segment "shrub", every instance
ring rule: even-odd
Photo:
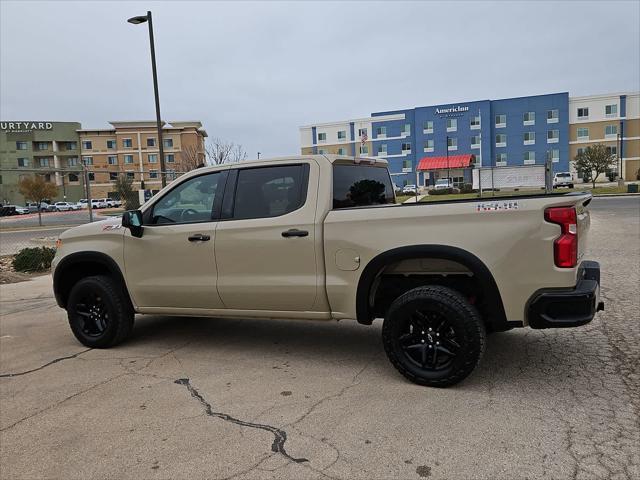
[[[460,192],[463,193],[472,193],[474,192],[472,184],[468,183],[465,183],[461,189]]]
[[[442,189],[438,190],[434,189],[428,190],[428,194],[431,195],[439,195],[456,194],[460,193],[460,189],[456,188],[448,188],[446,189]]]
[[[21,272],[31,272],[47,270],[51,267],[51,263],[55,254],[55,248],[44,247],[25,248],[20,251],[14,258],[12,263],[14,270]]]

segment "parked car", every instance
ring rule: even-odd
[[[574,188],[574,184],[571,172],[559,172],[554,174],[553,181],[553,188],[566,187],[570,188]]]
[[[404,194],[415,194],[417,193],[417,189],[416,185],[412,184],[408,184],[403,187],[402,192]]]
[[[26,203],[26,208],[28,208],[30,213],[31,212],[36,212],[40,211],[43,212],[50,211],[54,211],[55,207],[47,202],[44,201],[39,204],[36,202],[30,202]]]
[[[366,162],[338,155],[310,155],[202,168],[186,173],[142,206],[119,217],[75,227],[61,233],[53,265],[53,288],[58,305],[67,310],[70,327],[77,339],[87,347],[106,348],[124,341],[132,331],[135,314],[252,318],[292,318],[308,320],[354,320],[367,325],[382,317],[382,343],[391,364],[403,375],[417,384],[442,387],[458,383],[476,369],[485,348],[487,332],[508,330],[515,327],[547,328],[576,327],[589,323],[604,306],[600,299],[600,266],[583,258],[590,221],[588,208],[591,193],[536,194],[489,199],[473,198],[451,203],[396,204],[387,162],[376,158]]]
[[[102,199],[107,205],[110,208],[115,208],[121,206],[122,202],[118,200],[111,198],[105,198],[103,199]]]
[[[107,208],[108,204],[106,203],[105,199],[92,199],[91,202],[91,208],[94,209],[98,209]]]
[[[0,216],[12,216],[17,214],[16,207],[15,205],[0,205]]]
[[[68,202],[66,202],[60,201],[62,202],[57,202],[53,205],[56,211],[60,212],[61,211],[66,211],[79,210],[79,208],[76,204]]]
[[[81,199],[78,201],[78,205],[80,205],[80,208],[88,208],[88,200],[86,199]]]
[[[434,188],[435,190],[439,190],[453,188],[453,182],[449,179],[438,179],[435,184]]]

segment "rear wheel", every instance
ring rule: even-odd
[[[134,312],[121,285],[108,276],[91,276],[78,281],[71,290],[67,304],[67,310],[70,327],[76,338],[84,345],[94,348],[107,348],[115,345],[126,339],[132,331],[134,320]]]
[[[486,330],[477,309],[472,305],[459,293],[449,288],[440,286],[426,286],[413,289],[397,298],[392,304],[385,318],[382,331],[383,342],[386,354],[391,362],[398,371],[414,383],[427,386],[442,387],[453,385],[467,377],[475,369],[481,358],[486,344]]]

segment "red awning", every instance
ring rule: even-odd
[[[435,157],[425,157],[421,159],[416,170],[434,170],[452,168],[468,168],[475,159],[474,154],[468,154],[464,155],[454,155]]]

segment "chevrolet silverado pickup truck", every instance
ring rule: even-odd
[[[599,298],[600,269],[597,262],[582,260],[588,228],[590,194],[552,194],[489,199],[479,198],[428,203],[397,204],[386,160],[326,155],[309,155],[199,168],[178,178],[138,209],[118,217],[69,229],[60,236],[53,266],[54,293],[58,304],[67,311],[71,331],[82,344],[96,348],[111,347],[125,340],[132,332],[135,314],[186,316],[326,320],[354,320],[367,326],[382,318],[382,342],[388,359],[400,373],[415,383],[430,386],[451,386],[468,376],[478,364],[485,348],[487,333],[522,327],[540,328],[575,327],[588,323],[603,306]]]

